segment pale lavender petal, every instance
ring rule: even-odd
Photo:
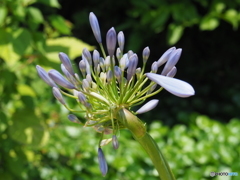
[[[175,66],[179,59],[181,55],[182,49],[178,48],[180,49],[178,49],[171,53],[169,58],[161,74],[163,75],[167,75],[168,72]]]
[[[158,67],[159,67],[166,62],[169,58],[171,53],[177,49],[175,47],[171,47],[173,48],[170,48],[166,51],[165,52],[160,58],[157,62],[158,62]]]
[[[187,97],[191,96],[195,94],[195,92],[192,86],[188,83],[184,81],[174,78],[168,77],[161,75],[150,73],[146,73],[146,76],[151,80],[158,84],[171,93],[177,96],[182,97]]]
[[[159,101],[160,100],[154,99],[152,100],[151,100],[145,104],[138,110],[135,112],[138,114],[140,114],[150,111],[156,107]]]
[[[97,67],[99,63],[100,55],[98,51],[96,50],[94,50],[93,53],[93,57],[94,67],[96,68]]]
[[[95,37],[98,43],[102,43],[101,34],[99,25],[98,20],[94,13],[91,12],[89,16],[89,19],[92,30]]]
[[[86,64],[84,60],[81,60],[79,63],[79,68],[83,76],[84,78],[86,74]]]
[[[57,71],[53,69],[49,71],[48,74],[51,79],[56,83],[65,88],[70,89],[75,89],[75,86],[67,80]]]
[[[98,158],[100,170],[103,176],[105,176],[106,175],[108,170],[108,166],[103,152],[101,148],[98,148]]]

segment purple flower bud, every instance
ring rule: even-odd
[[[36,67],[39,77],[45,81],[49,86],[54,87],[58,87],[54,82],[49,76],[48,74],[41,66],[37,65]]]
[[[138,62],[138,58],[136,54],[135,54],[131,56],[129,60],[129,64],[127,72],[127,80],[130,81],[130,79],[131,79],[134,74],[135,76],[136,69]]]
[[[114,69],[115,76],[117,79],[120,84],[121,74],[122,73],[120,68],[117,66],[115,66]]]
[[[143,57],[143,63],[145,64],[147,61],[150,55],[150,51],[149,47],[148,47],[144,48],[142,55]]]
[[[89,87],[89,82],[85,79],[83,79],[82,84],[82,88],[88,90],[90,86]]]
[[[195,94],[195,92],[192,86],[188,83],[181,80],[169,77],[168,77],[161,75],[150,73],[146,73],[146,75],[148,78],[161,86],[169,92],[179,97],[187,97],[191,96]]]
[[[114,149],[118,149],[119,145],[119,143],[116,135],[113,135],[112,138],[112,144]]]
[[[99,24],[97,18],[94,13],[91,12],[89,16],[89,19],[92,30],[95,37],[98,43],[102,43],[101,34]]]
[[[71,83],[75,85],[79,83],[76,81],[76,80],[69,72],[62,63],[61,65],[61,68],[63,72],[67,78]]]
[[[65,53],[61,52],[59,53],[59,57],[62,63],[70,74],[73,76],[74,76],[74,73],[73,68],[71,62],[69,58]]]
[[[128,59],[130,59],[131,56],[135,54],[134,53],[132,50],[129,50],[127,54],[128,55]]]
[[[107,74],[107,78],[106,76],[108,82],[112,82],[111,81],[113,77],[113,74],[111,70],[108,70]]]
[[[100,170],[103,176],[105,176],[106,175],[108,170],[108,166],[103,152],[101,148],[98,148],[98,158]]]
[[[52,91],[54,96],[61,104],[65,105],[66,104],[64,99],[63,98],[61,93],[58,88],[54,87],[53,86]]]
[[[174,77],[175,76],[177,72],[177,68],[174,66],[167,74],[166,76],[169,77]]]
[[[68,119],[72,122],[77,123],[81,123],[79,119],[74,115],[73,114],[69,114],[68,117]]]
[[[108,52],[110,57],[112,57],[114,55],[116,44],[116,32],[114,28],[113,27],[107,32],[106,39],[106,43]]]
[[[178,48],[180,49],[178,49],[171,53],[171,54],[161,74],[163,75],[167,75],[168,72],[175,66],[179,59],[181,55],[182,49]]]
[[[97,67],[99,63],[100,55],[98,51],[96,50],[94,50],[93,53],[93,57],[94,67]]]
[[[173,48],[170,48],[166,51],[165,52],[160,58],[157,62],[158,62],[158,67],[159,67],[166,62],[169,58],[171,53],[177,49],[175,47],[171,47]]]
[[[85,61],[86,67],[86,72],[87,74],[91,74],[90,66],[88,60],[84,57],[86,56],[82,56],[84,61]]]
[[[83,55],[87,60],[90,66],[92,66],[92,57],[90,52],[85,48],[84,48],[82,52]]]
[[[82,92],[78,92],[78,99],[80,103],[85,104],[87,103],[87,100],[85,96]]]
[[[152,73],[156,73],[158,69],[157,61],[156,61],[152,64],[151,69]]]
[[[56,83],[65,88],[70,89],[75,89],[75,86],[64,78],[59,72],[53,69],[49,71],[48,74],[51,79]]]
[[[121,51],[122,53],[123,51],[125,42],[125,38],[123,33],[121,30],[118,34],[118,38],[117,36],[118,40],[119,47]]]
[[[150,111],[156,107],[159,101],[160,100],[154,99],[152,100],[151,100],[145,104],[138,110],[135,112],[138,114],[140,114]]]
[[[83,76],[84,78],[86,74],[86,64],[84,60],[81,60],[79,63],[79,68]]]

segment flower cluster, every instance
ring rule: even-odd
[[[81,109],[85,114],[86,121],[84,126],[91,127],[102,134],[99,144],[98,154],[101,172],[104,176],[107,172],[107,165],[101,147],[111,142],[114,148],[117,149],[119,145],[117,138],[118,130],[126,128],[125,123],[117,117],[117,113],[123,108],[131,111],[132,107],[142,104],[148,98],[158,93],[164,89],[177,96],[182,97],[186,97],[194,95],[194,90],[191,85],[178,79],[173,78],[177,71],[175,66],[181,55],[182,49],[177,49],[173,47],[167,50],[157,61],[153,62],[149,73],[145,73],[145,69],[151,50],[147,47],[143,50],[142,55],[143,66],[138,68],[138,63],[139,59],[136,53],[130,50],[124,53],[124,48],[125,38],[122,31],[117,34],[113,27],[107,32],[106,39],[106,45],[108,54],[107,56],[102,43],[101,34],[98,21],[95,15],[91,12],[89,16],[90,24],[94,35],[101,49],[102,55],[95,49],[92,54],[86,49],[82,50],[82,59],[79,64],[80,75],[74,72],[71,62],[67,55],[63,53],[59,53],[59,57],[62,63],[61,68],[62,72],[65,76],[53,69],[47,72],[37,64],[37,71],[39,75],[46,83],[52,87],[52,91],[55,98],[69,110],[74,112],[66,103],[63,96],[69,97],[75,99]],[[148,102],[137,111],[131,113],[136,114],[140,114],[151,110],[157,106],[159,100],[153,99]],[[73,122],[78,122],[77,116],[71,114],[67,117]],[[113,138],[107,139],[103,139],[104,134],[111,134]],[[164,64],[161,74],[157,74],[158,68]]]

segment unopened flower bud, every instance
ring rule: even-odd
[[[79,63],[79,68],[84,78],[86,75],[86,64],[84,60],[81,60]]]
[[[157,105],[159,101],[160,100],[154,99],[152,100],[151,100],[145,104],[138,110],[136,112],[137,114],[141,114],[149,111],[155,108]]]
[[[178,49],[171,53],[171,54],[161,74],[163,75],[167,75],[168,72],[175,66],[179,59],[181,55],[182,49],[178,48],[180,49]]]
[[[98,148],[98,158],[100,170],[103,176],[105,176],[106,175],[108,170],[108,166],[103,152],[101,148]]]
[[[115,51],[116,45],[116,32],[114,28],[112,27],[107,33],[106,38],[106,42],[108,53],[110,57],[113,57]]]
[[[83,79],[82,84],[82,88],[88,90],[90,86],[88,81],[85,79]]]
[[[64,78],[59,72],[53,69],[49,71],[48,74],[51,79],[56,83],[65,88],[70,89],[75,89],[75,86]]]
[[[98,43],[102,43],[101,34],[99,24],[97,18],[94,13],[91,12],[89,16],[89,19],[92,30],[95,37]]]
[[[136,74],[138,80],[140,77],[141,72],[141,68],[140,67],[136,69]]]
[[[174,66],[167,74],[166,76],[169,77],[174,77],[175,76],[177,72],[177,68]]]
[[[105,64],[105,60],[101,57],[100,58],[100,66],[103,72],[107,71],[106,70]]]
[[[127,80],[130,81],[130,79],[131,79],[134,74],[135,76],[136,69],[138,62],[138,58],[136,54],[135,54],[131,56],[129,60],[129,64],[127,72]]]
[[[62,96],[62,95],[58,88],[54,87],[53,86],[52,91],[54,96],[61,104],[65,105],[66,103]]]
[[[158,69],[158,66],[156,61],[152,64],[151,69],[152,73],[156,73]]]
[[[86,96],[81,92],[78,92],[78,99],[80,103],[84,104],[88,103],[87,102]]]
[[[96,50],[94,50],[93,53],[93,57],[94,67],[97,67],[99,63],[100,55],[98,51]]]
[[[122,58],[120,59],[119,64],[120,67],[123,72],[125,68],[126,70],[127,66],[128,68],[129,62],[128,54],[124,54]]]
[[[116,56],[119,62],[119,60],[120,60],[122,56],[122,53],[120,49],[121,48],[117,48],[116,52]]]
[[[150,89],[148,90],[147,94],[149,94],[153,92],[156,88],[157,86],[157,84],[153,84],[155,85],[152,85]]]
[[[117,36],[118,40],[119,47],[121,51],[122,53],[123,51],[125,42],[125,38],[123,33],[121,30],[118,34],[118,38]]]
[[[82,52],[83,55],[87,60],[90,66],[92,66],[92,57],[90,52],[85,48],[84,48]]]
[[[167,61],[168,61],[169,58],[171,53],[177,49],[175,47],[171,47],[173,48],[170,48],[166,51],[164,53],[157,62],[158,62],[158,67],[159,67]]]
[[[143,63],[145,64],[146,63],[148,59],[150,54],[150,50],[149,47],[147,47],[145,48],[144,49],[142,54],[143,58]]]
[[[65,53],[61,52],[59,53],[59,57],[62,63],[70,74],[73,76],[74,76],[74,73],[73,68],[71,62],[69,58]]]
[[[45,81],[49,86],[54,87],[58,87],[55,83],[49,76],[48,74],[41,66],[37,65],[36,67],[39,77]]]
[[[91,74],[87,74],[86,79],[88,82],[91,87],[92,79]]]
[[[132,50],[129,50],[127,54],[129,59],[130,59],[131,56],[135,54],[134,53]]]
[[[117,66],[115,66],[114,69],[115,76],[117,79],[120,84],[121,74],[122,73],[120,68]]]
[[[112,144],[114,149],[118,149],[119,145],[119,143],[116,135],[113,135],[112,138]]]
[[[69,113],[68,118],[71,122],[77,123],[81,123],[81,122],[74,114],[70,114]]]
[[[108,70],[107,75],[107,81],[110,82],[111,82],[112,78],[113,78],[113,74],[111,70]]]

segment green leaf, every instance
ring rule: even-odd
[[[225,20],[233,25],[234,29],[237,29],[238,26],[239,16],[238,12],[234,9],[229,9],[229,11],[228,9],[224,15],[224,18]]]
[[[20,95],[35,97],[36,95],[32,88],[29,86],[24,84],[20,84],[17,86],[18,92]]]
[[[32,48],[31,47],[32,38],[30,32],[27,30],[23,28],[19,28],[19,29],[13,32],[13,35],[14,41],[10,43],[13,43],[13,47],[15,52],[16,52],[20,55],[23,55],[27,53],[31,53]]]
[[[180,25],[172,24],[170,25],[169,26],[168,33],[168,37],[167,41],[169,45],[172,45],[179,41],[183,33],[184,29],[184,27]]]
[[[67,24],[65,19],[61,16],[57,15],[53,15],[49,17],[49,19],[51,23],[52,26],[57,29],[60,33],[69,35],[70,33],[71,35],[71,32],[70,28]]]
[[[200,23],[200,29],[203,30],[209,30],[209,31],[213,30],[218,27],[219,23],[218,19],[211,17],[204,17]]]
[[[35,22],[36,23],[42,23],[44,19],[40,10],[34,7],[29,7],[28,9],[27,7],[27,12],[30,20]]]
[[[4,22],[5,18],[7,14],[7,8],[5,7],[0,7],[0,27]]]
[[[67,54],[68,55],[70,59],[74,59],[79,56],[81,55],[81,51],[83,48],[87,48],[89,50],[93,50],[94,47],[87,44],[73,37],[59,37],[61,38],[49,39],[47,41],[47,47],[46,52],[47,50],[46,56],[49,60],[55,62],[59,62],[58,54],[59,52],[63,52]]]
[[[14,49],[13,45],[14,39],[12,35],[11,31],[3,29],[0,29],[0,56],[8,65],[12,65],[17,61],[20,59],[20,54],[14,51]]]
[[[35,146],[40,146],[46,144],[48,140],[49,136],[48,131],[44,128],[39,119],[31,110],[27,109],[23,109],[20,111],[15,112],[12,118],[12,124],[9,128],[9,132],[12,139],[23,144],[27,144]]]
[[[61,7],[59,3],[58,4],[58,0],[38,0],[38,2],[49,6],[51,7],[60,8]]]

